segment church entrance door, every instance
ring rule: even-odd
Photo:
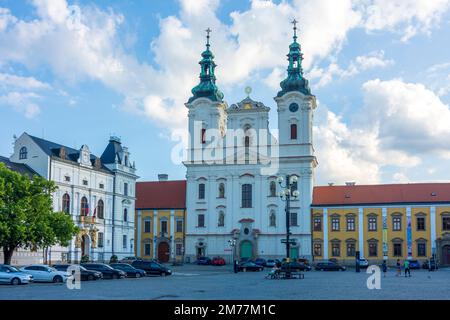
[[[244,258],[252,258],[253,245],[252,244],[250,241],[242,241],[240,247],[240,255],[241,259]]]

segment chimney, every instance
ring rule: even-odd
[[[330,182],[329,184],[328,182],[328,186],[334,186],[334,183]]]
[[[355,186],[356,182],[345,182],[346,186]]]
[[[160,182],[167,181],[168,181],[168,174],[158,174],[158,179]]]

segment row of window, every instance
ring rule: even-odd
[[[297,138],[297,124],[291,124],[290,127],[290,139],[292,140],[296,140]],[[206,129],[204,128],[201,129],[200,140],[201,144],[205,144],[206,142]],[[245,148],[249,148],[250,146],[250,136],[246,135],[244,139],[244,144]],[[249,129],[246,129],[246,134],[248,130]]]
[[[378,257],[378,243],[373,241],[368,243],[368,257]],[[331,257],[341,257],[341,242],[331,242]],[[417,257],[427,257],[427,247],[425,242],[417,242]],[[356,242],[347,242],[346,245],[346,257],[355,257],[356,249]],[[392,243],[393,255],[395,257],[403,257],[403,247],[402,243]],[[313,246],[313,252],[314,256],[322,256],[322,243],[315,242]]]
[[[97,205],[94,209],[93,216],[94,216],[100,219],[104,219],[104,203],[102,199],[98,200]],[[87,216],[89,213],[89,206],[88,201],[86,197],[82,197],[80,203],[80,215],[83,216]],[[62,211],[68,214],[70,214],[70,197],[67,193],[63,195],[62,200]],[[123,208],[123,221],[127,222],[128,220],[128,212],[127,208]]]
[[[104,233],[100,232],[98,232],[97,235],[97,247],[99,248],[103,248],[104,246]],[[123,249],[126,249],[128,245],[127,236],[128,235],[123,235],[122,239],[123,245]]]
[[[175,246],[175,255],[179,256],[183,255],[183,244],[181,243],[176,243]],[[144,243],[144,256],[151,256],[151,243]]]
[[[393,216],[392,219],[392,225],[393,231],[402,231],[402,220],[400,216]],[[369,231],[377,231],[378,227],[377,218],[378,217],[372,216],[368,218],[368,222],[367,226]],[[426,231],[426,221],[425,217],[416,217],[416,231]],[[331,231],[340,231],[341,228],[340,223],[340,217],[331,217]],[[350,216],[346,218],[346,231],[355,231],[355,217]],[[322,231],[322,217],[314,217],[313,222],[313,230],[320,232]],[[442,224],[443,230],[450,230],[450,217],[442,217]]]
[[[168,221],[166,220],[161,220],[160,223],[160,232],[163,233],[168,233]],[[151,220],[149,219],[145,219],[144,222],[144,233],[151,233]],[[176,220],[175,228],[175,232],[183,232],[183,220],[177,219],[179,220]]]
[[[290,216],[289,225],[295,227],[299,226],[298,225],[298,217],[297,212],[290,212]],[[272,227],[276,227],[277,223],[276,220],[276,215],[275,210],[271,210],[270,214],[269,215],[269,226]],[[225,214],[223,211],[219,211],[218,217],[218,221],[217,226],[220,227],[224,227],[225,225]],[[205,227],[205,214],[198,214],[197,225],[197,227]]]
[[[244,184],[241,186],[242,198],[242,202],[241,206],[244,208],[252,208],[252,184]],[[205,193],[206,187],[205,183],[199,183],[198,188],[198,200],[205,200]],[[270,181],[269,186],[269,196],[273,197],[277,197],[276,185],[276,181]],[[218,190],[218,198],[225,198],[225,183],[219,183]],[[291,188],[293,192],[298,189],[298,183],[294,182]]]

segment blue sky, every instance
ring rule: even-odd
[[[319,104],[314,120],[314,143],[319,162],[315,184],[332,182],[383,183],[449,180],[450,156],[450,0],[340,0],[245,1],[223,0],[150,0],[131,1],[0,0],[0,155],[10,156],[14,136],[25,132],[77,148],[86,143],[97,156],[101,154],[111,134],[120,136],[131,152],[142,180],[154,180],[158,173],[168,173],[171,179],[184,179],[184,166],[171,161],[172,148],[179,142],[171,140],[187,127],[185,103],[190,96],[190,90],[198,81],[200,54],[204,48],[206,27],[213,28],[211,42],[218,66],[216,70],[217,82],[229,105],[243,99],[245,86],[253,87],[251,97],[271,107],[271,128],[276,127],[275,97],[287,66],[286,56],[292,37],[291,18],[300,20],[300,40],[305,59],[303,67]]]

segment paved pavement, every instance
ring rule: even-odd
[[[352,269],[344,272],[323,272],[315,271],[305,272],[305,279],[277,280],[263,279],[267,272],[248,272],[235,274],[231,272],[230,266],[217,267],[209,266],[186,265],[172,267],[174,275],[166,277],[149,277],[138,279],[104,280],[88,282],[84,281],[80,290],[69,290],[65,285],[57,284],[35,284],[14,287],[7,285],[0,285],[0,300],[12,299],[67,300],[123,299],[151,300],[166,299],[237,300],[253,299],[260,300],[276,300],[280,299],[299,300],[334,299],[344,300],[365,299],[388,300],[411,299],[425,300],[430,299],[450,299],[450,269],[441,269],[436,272],[429,272],[425,270],[412,270],[412,278],[396,277],[394,271],[388,272],[387,277],[381,279],[381,290],[369,290],[366,285],[369,275],[364,272],[356,273]]]

